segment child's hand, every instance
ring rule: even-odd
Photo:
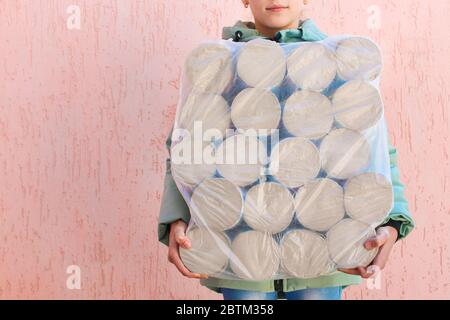
[[[168,258],[169,262],[173,263],[181,273],[188,278],[205,279],[209,276],[190,272],[184,265],[180,257],[179,250],[179,246],[188,250],[191,246],[191,242],[185,233],[187,228],[187,224],[181,220],[177,220],[170,225],[169,244]]]
[[[359,275],[364,278],[369,278],[375,275],[376,271],[384,269],[387,262],[390,254],[399,234],[396,229],[390,226],[385,226],[377,229],[377,234],[373,237],[368,239],[364,244],[365,248],[369,250],[379,248],[379,252],[372,262],[370,266],[366,267],[359,267],[352,269],[337,269],[340,271],[346,273],[355,275]]]

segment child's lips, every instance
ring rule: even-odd
[[[289,8],[288,7],[278,6],[274,6],[276,7],[272,7],[265,9],[272,12],[280,12],[285,10]]]

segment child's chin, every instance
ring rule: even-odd
[[[292,22],[293,22],[291,17],[284,16],[277,16],[273,14],[266,20],[266,26],[272,28],[276,29],[283,28],[288,25],[292,24]]]

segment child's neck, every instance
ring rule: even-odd
[[[294,21],[290,24],[280,28],[272,28],[260,23],[257,21],[255,21],[255,27],[259,34],[260,34],[265,37],[273,38],[276,34],[278,32],[282,30],[291,29],[297,29],[299,25],[299,21]]]

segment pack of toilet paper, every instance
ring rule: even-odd
[[[182,261],[190,271],[224,279],[264,280],[288,278],[312,278],[333,273],[339,269],[370,265],[378,250],[366,250],[362,244],[375,234],[375,228],[385,220],[393,206],[393,190],[390,172],[387,129],[384,117],[384,108],[379,86],[383,60],[379,47],[368,37],[344,35],[327,38],[320,42],[279,43],[262,38],[242,43],[225,40],[203,42],[191,52],[185,61],[181,75],[180,92],[172,135],[171,158],[172,175],[190,210],[191,218],[186,232],[192,243],[191,249],[179,248]]]

